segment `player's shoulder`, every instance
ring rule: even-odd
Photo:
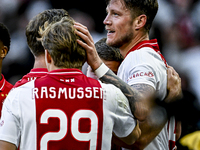
[[[128,53],[127,58],[131,57],[129,56],[133,57],[134,56],[139,58],[137,59],[144,58],[146,55],[146,57],[153,56],[156,54],[157,56],[157,53],[153,48],[149,47],[142,47],[142,48],[132,51]]]
[[[6,80],[5,79],[5,84],[6,88],[11,89],[13,88],[13,85],[9,82]]]
[[[23,97],[24,96],[26,97],[28,93],[32,93],[31,92],[34,87],[34,81],[29,81],[31,82],[28,82],[22,85],[17,87],[13,87],[10,91],[7,97],[7,99],[9,99],[13,101],[19,99],[19,97]]]
[[[12,90],[20,92],[20,91],[33,88],[34,86],[34,80],[27,82],[22,84],[18,86],[14,86]]]

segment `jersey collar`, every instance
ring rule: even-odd
[[[6,81],[3,74],[1,74],[2,78],[0,81],[0,91],[3,91],[4,90]]]
[[[47,73],[48,72],[47,68],[35,68],[31,69],[30,73]]]
[[[70,69],[58,69],[50,71],[48,74],[60,75],[63,74],[67,75],[76,74],[83,74],[81,70],[77,69],[72,68],[74,69],[68,68]]]
[[[158,44],[157,39],[154,39],[150,40],[145,40],[141,42],[140,42],[134,46],[134,47],[130,49],[126,55],[127,56],[130,52],[141,49],[143,47],[148,47],[152,48],[157,51],[160,51]]]
[[[160,49],[158,44],[157,39],[153,39],[151,40],[146,40],[141,42],[137,44],[130,50],[129,51],[126,55],[125,57],[131,52],[136,51],[134,50],[139,50],[144,47],[148,47],[151,48],[159,54],[161,58],[164,62],[167,67],[167,63],[163,55],[161,54]]]

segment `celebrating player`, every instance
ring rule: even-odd
[[[77,33],[85,42],[78,41],[87,51],[88,63],[97,73],[100,80],[109,83],[116,85],[117,87],[124,86],[125,82],[133,88],[132,94],[126,94],[130,92],[128,88],[120,88],[127,97],[128,95],[132,113],[139,119],[142,133],[141,136],[131,147],[127,146],[127,148],[140,149],[160,150],[167,149],[175,149],[176,129],[176,123],[173,116],[169,120],[165,109],[157,104],[156,98],[166,102],[173,99],[171,96],[175,94],[176,95],[175,99],[181,96],[181,78],[176,74],[178,83],[173,87],[179,90],[172,90],[167,97],[167,64],[164,58],[160,52],[158,44],[156,39],[150,40],[149,37],[149,31],[158,9],[158,4],[156,0],[139,0],[141,1],[135,0],[130,1],[124,0],[107,0],[107,15],[104,21],[107,32],[107,44],[110,46],[114,46],[119,48],[121,53],[125,58],[120,66],[117,74],[124,82],[118,78],[103,65],[99,68],[102,62],[96,55],[93,40],[86,27],[77,23],[76,27],[78,31]]]
[[[8,96],[3,106],[3,110],[0,129],[0,150],[15,150],[18,145],[22,148],[27,150],[44,149],[52,150],[59,149],[93,150],[100,149],[105,150],[111,148],[111,142],[112,132],[127,144],[133,144],[140,135],[140,130],[137,122],[131,112],[127,98],[123,94],[118,88],[110,84],[104,84],[94,79],[86,77],[81,71],[82,66],[86,60],[86,52],[76,41],[80,38],[75,34],[74,21],[68,16],[58,22],[50,24],[47,21],[44,25],[44,31],[41,27],[40,33],[42,36],[40,40],[45,49],[45,59],[47,68],[49,72],[44,76],[15,88]]]

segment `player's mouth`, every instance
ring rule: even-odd
[[[111,35],[116,32],[112,30],[107,30],[107,35]]]

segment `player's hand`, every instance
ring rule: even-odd
[[[177,146],[175,146],[174,150],[177,150]]]
[[[90,65],[93,70],[96,70],[102,63],[102,61],[98,55],[97,51],[96,50],[95,45],[93,41],[93,39],[89,32],[89,31],[86,26],[85,26],[81,24],[76,22],[74,26],[77,30],[75,31],[76,33],[83,41],[79,40],[77,40],[78,44],[82,46],[86,51],[87,55],[87,61],[89,65]]]
[[[165,102],[168,103],[173,102],[181,98],[182,96],[181,80],[181,78],[180,78],[178,73],[175,71],[173,67],[169,66],[168,65],[167,74],[167,86],[168,94],[166,98],[165,97]]]

